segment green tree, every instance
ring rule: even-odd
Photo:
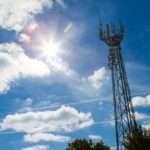
[[[75,139],[72,143],[68,143],[68,148],[65,149],[68,150],[110,150],[110,149],[107,145],[106,147],[102,141],[96,143],[96,144],[92,142],[92,140],[87,141],[86,139]]]
[[[105,144],[101,141],[99,142],[97,142],[96,145],[95,145],[93,150],[110,150],[110,148],[108,146],[104,145]]]
[[[125,139],[126,140],[122,143],[126,150],[150,150],[150,140],[147,136],[146,138],[146,131],[143,129],[142,128],[139,124],[139,127],[136,123],[135,125],[131,130],[131,134],[126,134],[125,138],[124,136]]]

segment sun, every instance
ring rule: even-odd
[[[60,51],[60,47],[59,44],[53,41],[48,41],[50,42],[44,42],[41,48],[42,50],[42,56],[51,57],[56,57]]]

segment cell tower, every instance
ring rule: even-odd
[[[124,34],[123,28],[121,24],[121,21],[119,21],[119,25],[120,29],[119,31],[116,31],[114,23],[111,23],[111,30],[109,30],[109,26],[107,23],[106,28],[108,30],[104,31],[100,19],[100,26],[99,30],[100,36],[100,40],[105,42],[109,48],[108,65],[111,71],[112,79],[113,100],[114,105],[115,125],[117,150],[123,150],[124,148],[122,144],[123,141],[124,143],[124,138],[127,133],[131,134],[131,129],[134,125],[136,123],[133,106],[131,100],[131,98],[129,86],[127,79],[124,62],[122,57],[120,44],[123,38]]]

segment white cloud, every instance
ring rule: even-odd
[[[68,63],[67,63],[63,61],[61,61],[57,58],[58,56],[54,57],[47,57],[46,59],[48,60],[47,63],[50,67],[54,73],[62,72],[63,74],[67,76],[71,76],[73,72],[69,67]]]
[[[62,0],[57,0],[55,1],[59,4],[64,8],[66,7],[64,1]]]
[[[26,26],[26,27],[24,31],[24,32],[19,35],[20,37],[19,36],[19,41],[21,41],[21,42],[30,44],[30,46],[34,44],[32,43],[33,37],[31,36],[33,31],[37,28],[39,27],[39,22],[33,21],[35,22],[32,22]],[[36,44],[37,46],[37,41]]]
[[[132,98],[133,106],[136,107],[141,107],[139,106],[143,107],[147,107],[150,106],[150,95],[145,96],[147,97],[141,97],[139,96]]]
[[[21,112],[27,112],[32,111],[32,108],[30,107],[26,107],[22,108],[18,111]]]
[[[56,110],[57,111],[53,111],[33,112],[29,112],[21,114],[7,115],[0,124],[0,130],[2,131],[11,129],[16,131],[19,132],[33,133],[46,132],[64,132],[71,132],[75,130],[87,127],[93,124],[94,122],[92,118],[91,113],[87,113],[79,112],[75,109],[74,108],[62,106],[62,107]]]
[[[21,77],[41,77],[46,76],[50,74],[50,71],[47,65],[41,61],[39,60],[28,57],[24,52],[24,50],[18,45],[14,43],[8,43],[4,44],[0,44],[0,70],[1,74],[0,79],[0,93],[3,93],[10,89],[10,82],[13,82]]]
[[[53,4],[53,0],[4,0],[6,1],[1,0],[0,3],[0,26],[5,29],[12,30],[21,31],[28,22],[32,19],[33,19],[34,15],[39,14],[37,13],[42,13],[44,7],[51,8]],[[59,4],[61,1],[59,2],[58,0]],[[63,2],[62,3],[63,5]]]
[[[102,137],[97,135],[89,135],[89,138],[95,140],[102,140]]]
[[[137,120],[141,120],[150,118],[150,116],[146,114],[142,113],[135,112],[136,121]]]
[[[65,142],[70,140],[70,137],[66,136],[55,135],[47,133],[37,133],[33,134],[28,134],[24,136],[24,141],[29,142],[38,143],[36,142],[43,141],[48,141],[61,142]]]
[[[111,150],[116,150],[117,149],[116,146],[112,146],[111,148],[110,146]]]
[[[26,34],[22,33],[21,35],[20,33],[20,37],[19,41],[24,42],[30,41],[30,36],[29,36]]]
[[[48,150],[49,146],[47,145],[38,145],[34,146],[21,149],[23,150]]]
[[[26,30],[30,33],[36,29],[39,25],[37,22],[32,22],[32,23],[28,25]]]
[[[106,75],[106,71],[105,67],[103,67],[99,69],[95,71],[94,70],[94,74],[88,77],[88,82],[89,80],[91,84],[95,89],[99,89],[102,85],[102,81],[107,78]]]
[[[31,105],[33,101],[33,99],[29,98],[27,98],[24,103],[25,106]]]
[[[143,124],[142,127],[146,129],[146,130],[150,130],[150,122],[147,122]]]
[[[137,120],[142,120],[143,124],[142,122],[142,127],[146,129],[146,130],[149,129],[150,129],[150,115],[142,113],[135,112],[135,116]]]
[[[77,74],[74,73],[73,76],[74,74],[74,79],[71,80],[71,86],[72,84],[74,88],[78,90],[78,94],[79,96],[79,91],[83,94],[84,94],[89,97],[93,98],[94,97],[98,97],[100,96],[100,92],[99,89],[103,87],[101,86],[104,85],[104,84],[109,78],[107,74],[107,71],[105,67],[102,67],[97,70],[95,70],[93,74],[87,77],[82,77],[82,78]]]

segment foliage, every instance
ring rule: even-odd
[[[96,143],[96,144],[92,142],[92,140],[87,141],[86,139],[75,139],[72,143],[68,143],[68,148],[65,150],[110,150],[110,149],[107,145],[106,147],[102,141]]]
[[[127,134],[125,137],[125,141],[122,143],[126,150],[150,150],[150,138],[146,137],[146,131],[143,129],[141,128],[143,127],[139,126],[135,123],[134,127],[131,130],[131,134]]]

